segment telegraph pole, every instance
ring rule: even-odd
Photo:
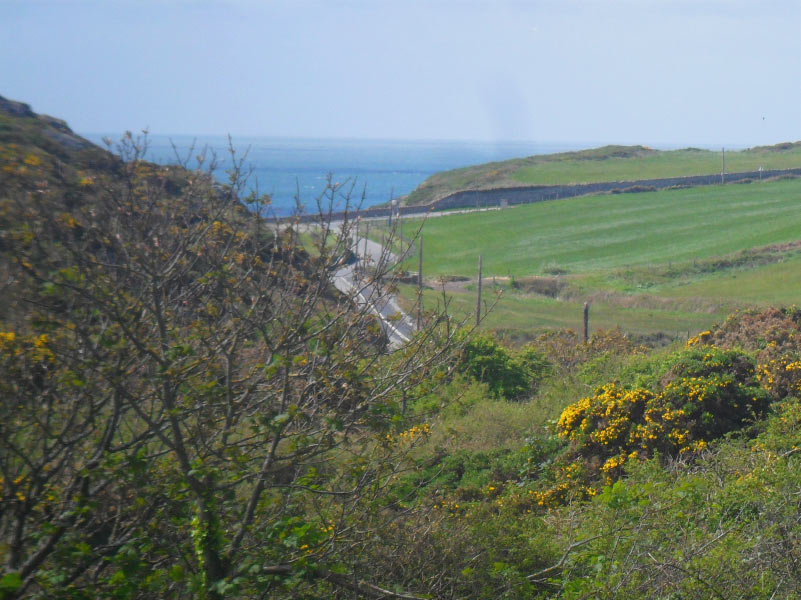
[[[480,323],[481,317],[481,306],[482,284],[482,257],[483,256],[479,255],[478,264],[478,276],[477,295],[476,318],[476,327],[478,327]]]
[[[725,184],[725,148],[722,148],[722,163],[721,180],[721,184]]]
[[[589,303],[585,302],[583,306],[584,332],[583,330],[584,340],[585,345],[589,339]]]
[[[422,327],[422,314],[423,292],[423,238],[421,233],[418,244],[418,276],[417,280],[418,288],[417,323],[417,328],[419,331]]]
[[[355,233],[354,235],[351,249],[354,255],[356,261],[354,265],[354,273],[358,278],[362,272],[363,266],[363,261],[359,257],[359,237],[360,221],[361,217],[357,215],[355,222]]]
[[[365,265],[368,255],[368,241],[369,229],[370,225],[368,220],[365,224],[364,245],[364,249]]]

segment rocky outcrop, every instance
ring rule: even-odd
[[[21,102],[10,100],[0,96],[0,111],[16,117],[34,117],[36,116],[29,105]]]
[[[64,120],[42,114],[36,114],[28,104],[0,96],[0,112],[13,117],[35,119],[45,126],[41,128],[41,133],[50,140],[68,149],[80,150],[95,146],[91,142],[75,134]]]
[[[83,138],[72,133],[65,123],[66,133],[63,129],[54,127],[52,124],[48,123],[52,127],[43,129],[42,134],[54,142],[70,149],[77,150],[86,149],[94,146],[94,144]]]

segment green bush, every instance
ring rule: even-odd
[[[473,334],[467,339],[462,348],[457,365],[458,370],[488,385],[490,393],[497,397],[516,399],[535,393],[539,383],[552,372],[552,366],[542,353],[529,345],[518,351],[510,350],[503,346],[493,337],[487,334]]]

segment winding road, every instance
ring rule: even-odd
[[[355,242],[351,249],[357,259],[350,264],[344,265],[333,274],[333,282],[336,288],[345,294],[350,295],[359,306],[367,306],[377,316],[388,339],[390,349],[396,349],[408,342],[414,333],[415,327],[410,317],[403,312],[394,295],[389,293],[374,281],[372,277],[363,275],[369,272],[371,266],[379,265],[387,260],[391,264],[398,260],[393,254],[387,254],[381,245],[361,236]]]

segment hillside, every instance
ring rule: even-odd
[[[366,514],[379,529],[393,516],[376,508],[375,493],[407,460],[408,446],[386,440],[419,422],[402,413],[422,392],[416,388],[448,357],[449,338],[434,330],[395,355],[389,356],[371,308],[337,292],[330,280],[344,251],[349,225],[318,237],[309,253],[292,222],[279,228],[262,217],[257,196],[240,197],[244,174],[234,162],[227,185],[218,185],[207,169],[156,165],[145,160],[145,141],[125,133],[114,156],[73,134],[63,121],[34,114],[26,104],[0,101],[0,598],[203,598],[279,596],[307,583],[324,597],[379,587],[345,576],[359,551]]]
[[[540,155],[462,168],[435,174],[427,179],[402,202],[408,205],[426,205],[459,191],[543,185],[590,183],[609,181],[628,181],[721,173],[722,157],[720,152],[694,148],[666,151],[656,150],[642,146],[606,146],[600,148],[546,155]],[[801,167],[801,141],[735,151],[726,151],[726,172],[735,172],[795,168]]]

